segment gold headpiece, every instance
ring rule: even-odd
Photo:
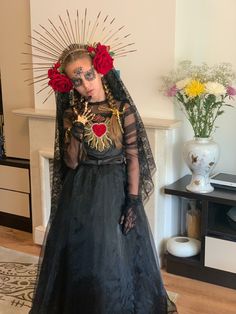
[[[90,54],[94,56],[99,47],[106,47],[112,59],[125,56],[129,53],[137,50],[130,50],[130,47],[135,43],[127,43],[126,41],[130,34],[121,35],[124,28],[125,27],[113,28],[115,18],[110,19],[108,15],[103,18],[101,12],[99,12],[93,24],[88,18],[87,13],[87,8],[82,16],[80,17],[78,10],[76,12],[76,16],[72,19],[67,9],[66,13],[67,17],[64,21],[59,15],[58,26],[49,19],[50,27],[45,27],[40,25],[42,31],[33,30],[36,36],[28,36],[32,39],[32,43],[25,43],[33,48],[33,53],[23,53],[26,54],[30,54],[33,58],[33,63],[22,63],[27,66],[24,70],[29,70],[33,69],[34,73],[33,77],[27,80],[30,85],[37,83],[41,83],[41,87],[37,94],[50,87],[48,84],[48,70],[53,68],[53,71],[61,70],[58,65],[58,61],[61,64],[70,54],[80,50],[88,50]],[[50,90],[46,99],[45,102],[54,91]]]

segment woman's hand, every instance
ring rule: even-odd
[[[126,235],[129,231],[135,227],[136,223],[136,219],[137,217],[135,213],[133,208],[131,206],[129,209],[122,214],[120,219],[120,223],[122,226],[122,233]]]
[[[140,197],[137,195],[133,195],[129,194],[127,197],[125,208],[120,218],[120,220],[119,222],[122,226],[122,233],[126,235],[129,231],[135,227],[136,223],[137,215],[136,213],[137,207],[140,203]]]

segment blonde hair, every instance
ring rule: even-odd
[[[85,48],[81,47],[78,45],[70,45],[68,48],[63,51],[60,57],[60,62],[65,73],[65,69],[68,64],[73,62],[77,60],[78,59],[87,58],[91,60],[92,63],[92,59],[89,53]]]
[[[118,120],[118,116],[117,115],[113,113],[111,118],[110,131],[110,136],[113,141],[115,144],[116,148],[121,148],[123,144],[122,145],[122,140],[123,138],[121,129],[120,124]],[[111,92],[106,83],[104,77],[103,80],[103,84],[106,97],[110,108],[114,110],[115,109],[120,109],[118,108],[117,108],[117,104]]]

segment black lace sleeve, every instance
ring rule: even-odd
[[[155,163],[146,132],[143,123],[136,106],[127,89],[116,71],[117,70],[112,70],[107,73],[104,79],[110,88],[115,99],[124,103],[128,104],[124,116],[126,126],[126,136],[125,140],[126,144],[126,151],[128,159],[129,167],[128,167],[130,186],[129,185],[130,190],[137,192],[137,186],[138,188],[138,192],[141,197],[143,201],[146,200],[153,190],[154,185],[153,184],[152,176],[156,169]],[[139,179],[136,177],[139,172]],[[135,138],[137,139],[135,144]],[[135,149],[137,144],[137,150]],[[135,184],[136,188],[133,188]]]
[[[124,143],[126,160],[127,164],[128,186],[128,194],[133,195],[140,195],[139,182],[140,171],[139,167],[138,144],[137,138],[136,119],[134,112],[129,104],[125,104],[124,109],[125,109],[124,114]]]
[[[84,127],[79,123],[74,123],[75,118],[71,108],[65,110],[63,115],[64,137],[64,149],[63,158],[66,165],[70,168],[74,169],[78,166],[79,162],[79,160],[81,160],[83,152],[83,133]]]

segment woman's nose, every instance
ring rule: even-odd
[[[83,82],[84,88],[87,89],[89,88],[90,82],[84,79]]]

